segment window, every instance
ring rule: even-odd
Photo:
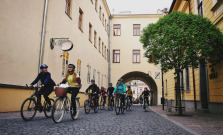
[[[100,72],[98,72],[98,87],[100,87]]]
[[[91,1],[93,5],[93,0],[91,0]]]
[[[92,26],[90,22],[89,25],[89,41],[92,42]]]
[[[94,68],[93,73],[93,78],[95,81],[96,77],[95,79],[96,70]]]
[[[107,24],[107,33],[109,33],[109,24]]]
[[[81,75],[81,60],[79,58],[77,61],[77,75],[78,73],[80,77]]]
[[[185,70],[185,86],[186,90],[190,90],[190,79],[189,72],[189,68],[188,66]]]
[[[198,14],[202,16],[203,16],[203,0],[197,0],[197,6],[198,4],[197,10],[198,8]]]
[[[62,62],[63,60],[62,65],[62,76],[66,76],[65,75],[68,69],[68,63],[69,53],[64,51],[63,52],[63,56],[62,59],[63,57]]]
[[[120,36],[121,34],[121,25],[119,24],[114,24],[114,36]]]
[[[87,77],[87,83],[90,83],[90,79],[91,71],[91,66],[89,65],[87,65],[88,70]]]
[[[66,7],[65,12],[70,18],[71,16],[71,0],[66,0]]]
[[[94,31],[94,47],[97,48],[96,45],[97,41],[96,43],[97,37],[97,33],[98,32]]]
[[[140,50],[133,50],[133,63],[140,63]]]
[[[105,51],[104,49],[105,53],[104,57],[105,55],[105,59],[107,59],[106,56],[107,58],[106,51],[106,45],[105,47]]]
[[[102,21],[103,27],[104,25],[104,14],[103,12]]]
[[[113,50],[113,63],[120,63],[120,50]]]
[[[155,72],[155,79],[160,79],[160,72]]]
[[[79,21],[78,26],[81,31],[83,31],[83,25],[82,27],[83,23],[83,12],[80,8],[79,10]]]
[[[97,9],[98,4],[98,0],[95,0],[95,9],[97,13],[98,11],[98,7]]]
[[[106,27],[107,21],[105,18],[105,30],[106,32]]]
[[[183,90],[184,88],[183,89],[184,83],[183,71],[181,71],[180,74],[180,89]]]
[[[104,56],[104,43],[102,41],[102,56]]]
[[[101,38],[99,36],[99,51],[101,54]]]
[[[135,36],[139,36],[140,34],[140,24],[134,24],[133,27],[133,35]]]
[[[102,9],[100,5],[99,12],[99,17],[101,20],[101,15]]]

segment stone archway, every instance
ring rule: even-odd
[[[153,105],[157,105],[158,99],[158,93],[157,86],[153,78],[147,74],[139,71],[135,71],[127,73],[121,77],[123,79],[123,83],[125,83],[132,80],[140,80],[147,84],[151,91],[152,90],[153,92]]]

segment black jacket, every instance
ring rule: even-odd
[[[92,93],[97,92],[94,94],[99,94],[99,88],[96,84],[92,84],[94,85],[90,85],[86,90],[86,93],[88,93],[91,88],[92,92]]]
[[[114,87],[109,87],[107,90],[107,92],[109,95],[110,97],[112,95],[114,91]]]
[[[51,75],[49,72],[44,73],[43,72],[39,73],[37,77],[31,84],[32,85],[36,84],[40,79],[41,83],[45,85],[45,86],[48,85],[55,86],[56,85],[54,81],[52,80]]]

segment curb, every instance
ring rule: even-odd
[[[197,135],[202,135],[192,130],[178,122],[175,121],[169,118],[168,117],[168,116],[161,114],[156,111],[150,107],[149,107],[152,111],[164,118],[172,122],[185,130],[192,134]]]

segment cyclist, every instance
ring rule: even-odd
[[[131,86],[128,86],[127,94],[127,98],[131,99],[130,100],[131,106],[132,104],[132,91]]]
[[[93,78],[91,81],[91,85],[86,89],[85,93],[89,93],[93,98],[94,96],[93,100],[94,99],[95,106],[98,106],[98,100],[100,95],[99,92],[99,87],[95,84],[95,80]]]
[[[38,101],[37,102],[38,106],[40,110],[40,112],[42,111],[41,100],[41,95],[43,95],[46,101],[49,105],[51,108],[51,103],[49,97],[48,97],[52,92],[54,88],[55,84],[56,85],[54,81],[52,80],[51,75],[48,71],[48,66],[45,64],[44,64],[40,66],[41,71],[36,78],[29,86],[30,87],[36,84],[40,79],[41,83],[40,88],[41,86],[41,88],[39,92],[37,100],[38,99],[41,101],[36,100]]]
[[[81,80],[79,76],[75,71],[75,65],[73,64],[69,64],[68,66],[68,70],[66,74],[64,79],[63,80],[60,84],[66,84],[64,83],[68,82],[69,87],[67,91],[69,93],[71,93],[71,103],[73,111],[73,115],[76,115],[76,103],[75,101],[80,89],[81,84]]]
[[[142,93],[143,97],[144,95],[144,107],[143,107],[145,110],[145,103],[146,101],[149,106],[149,102],[148,98],[150,94],[148,89],[146,88],[148,87],[145,87],[143,92]]]
[[[112,104],[113,106],[114,104],[114,99],[113,95],[112,95],[114,91],[114,87],[112,87],[112,82],[111,84],[110,82],[109,87],[107,90],[108,96],[108,100],[110,100],[111,98]]]
[[[115,94],[117,90],[117,96],[121,96],[121,100],[124,106],[123,107],[125,106],[125,98],[126,90],[126,86],[123,84],[122,79],[119,79],[116,87],[115,88],[114,92],[112,93]]]
[[[103,107],[104,105],[105,103],[106,105],[106,93],[107,95],[105,88],[103,87],[101,87],[100,93],[102,97],[104,100]]]

